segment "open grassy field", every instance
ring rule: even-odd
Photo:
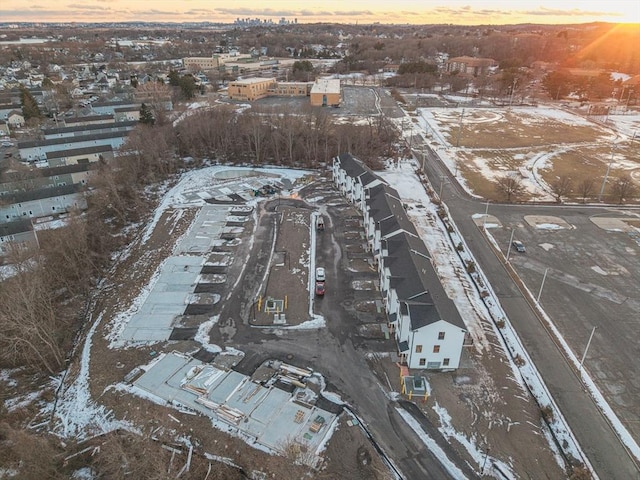
[[[640,129],[640,113],[626,116],[622,127],[612,120],[604,124],[590,120],[584,116],[561,109],[528,107],[508,109],[486,108],[464,109],[431,109],[423,115],[435,139],[444,150],[445,161],[463,177],[467,187],[475,194],[497,202],[504,199],[496,187],[496,180],[503,175],[513,175],[521,181],[525,189],[514,201],[553,200],[552,185],[561,177],[569,177],[572,183],[572,191],[563,198],[567,200],[583,200],[578,186],[586,179],[591,178],[596,186],[587,200],[597,196],[610,162],[611,166],[604,196],[605,201],[617,177],[628,174],[636,181],[637,193],[634,197],[640,197],[640,136],[635,139],[630,132]]]

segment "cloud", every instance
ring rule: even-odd
[[[111,7],[104,7],[96,5],[76,4],[69,4],[68,3],[67,8],[71,9],[80,10],[104,11],[111,11]]]
[[[619,16],[622,14],[611,12],[605,12],[589,11],[577,9],[571,9],[567,10],[561,9],[552,9],[544,7],[540,7],[539,9],[519,12],[523,15],[530,16],[542,16],[565,17],[596,17]]]

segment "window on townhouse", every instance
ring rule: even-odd
[[[450,359],[448,358],[444,358],[443,361],[443,366],[448,366],[450,362]]]
[[[445,336],[445,332],[439,332],[438,335],[438,340],[444,340]]]
[[[415,350],[416,353],[422,353],[422,345],[416,345]]]
[[[440,345],[434,345],[433,349],[433,353],[439,353],[440,349]]]
[[[426,363],[426,359],[424,358],[420,358],[419,363],[420,366],[424,366]]]

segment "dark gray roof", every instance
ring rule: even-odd
[[[49,135],[62,133],[83,132],[89,132],[93,130],[97,130],[111,128],[122,128],[133,127],[140,122],[134,121],[130,121],[116,122],[115,121],[108,123],[101,123],[85,125],[78,125],[54,128],[43,129],[44,135]]]
[[[45,177],[52,177],[58,175],[62,175],[86,171],[94,167],[88,164],[73,164],[71,165],[67,165],[55,167],[40,168],[36,168],[26,172],[6,172],[2,175],[3,183],[19,181],[29,179]]]
[[[3,201],[10,204],[31,201],[40,199],[51,198],[66,195],[77,193],[81,190],[82,185],[78,184],[71,184],[69,185],[61,186],[15,193],[2,196]]]
[[[42,140],[19,142],[18,144],[18,148],[27,148],[54,145],[59,145],[69,143],[79,143],[85,141],[113,138],[124,137],[128,136],[129,131],[112,131],[108,132],[104,132],[95,134],[75,136]]]
[[[112,114],[105,114],[103,115],[97,115],[77,117],[67,118],[66,117],[64,121],[66,125],[70,124],[86,122],[91,122],[107,120],[113,120],[114,118]]]
[[[403,353],[408,351],[409,349],[409,345],[407,341],[400,341],[402,342],[398,342],[398,349],[400,353]]]
[[[133,106],[128,106],[116,108],[114,108],[114,112],[118,112],[118,113],[122,112],[135,111],[139,111],[140,109],[141,108],[135,105],[131,105]]]
[[[47,152],[46,155],[47,159],[63,158],[64,157],[106,152],[112,152],[113,150],[112,145],[97,145],[99,146],[94,146],[82,148],[69,149],[61,150],[53,152]]]
[[[30,231],[33,229],[30,219],[21,219],[10,222],[4,223],[0,223],[0,237],[17,234]]]
[[[124,101],[108,101],[96,102],[92,103],[92,107],[98,107],[111,106],[118,107],[116,106],[135,105],[139,105],[139,103],[132,101],[122,100]]]
[[[389,269],[391,277],[390,286],[395,289],[401,304],[401,311],[409,313],[412,331],[442,319],[465,330],[466,328],[453,301],[449,299],[429,257],[427,248],[419,238],[404,234],[395,236],[392,240],[388,241],[389,255],[384,258],[384,266]]]
[[[355,178],[369,169],[362,162],[354,157],[348,153],[343,153],[338,156],[341,167],[349,177]]]
[[[381,183],[386,183],[380,177],[369,170],[368,170],[364,172],[358,177],[358,179],[363,186],[364,187],[366,187],[372,183],[376,181],[383,182]]]

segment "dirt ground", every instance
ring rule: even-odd
[[[287,325],[297,325],[310,319],[308,306],[309,298],[308,282],[309,276],[309,255],[311,211],[309,208],[298,208],[288,205],[280,204],[275,207],[279,213],[278,229],[273,258],[270,266],[261,306],[257,308],[252,324],[266,326],[274,324],[274,318],[273,309],[267,311],[267,303],[270,298],[283,303],[276,303],[276,308],[283,306]]]
[[[167,442],[182,435],[197,446],[197,453],[210,453],[230,458],[245,471],[263,471],[268,478],[375,479],[386,480],[391,475],[372,445],[359,427],[347,425],[348,416],[342,415],[338,428],[329,442],[321,468],[311,474],[303,467],[294,464],[291,458],[269,455],[248,445],[243,441],[215,428],[203,428],[203,418],[180,413],[108,387],[122,381],[131,370],[150,361],[160,348],[194,353],[194,341],[172,342],[168,345],[111,350],[103,336],[109,331],[108,322],[116,313],[125,309],[147,283],[163,259],[170,254],[174,244],[195,216],[196,210],[189,210],[181,216],[170,210],[163,215],[145,246],[132,243],[127,257],[122,259],[106,281],[93,311],[94,318],[102,314],[101,335],[94,335],[91,356],[91,393],[117,418],[126,419],[141,427],[143,432],[154,430],[163,434]],[[480,355],[469,349],[459,370],[451,373],[425,373],[433,393],[426,403],[416,402],[436,427],[442,420],[434,408],[440,404],[450,416],[451,428],[479,446],[490,445],[492,456],[511,463],[512,470],[524,479],[533,471],[541,478],[564,478],[540,429],[541,413],[531,398],[516,382],[497,340],[486,326],[487,334],[492,340],[493,350]],[[308,320],[308,256],[310,209],[279,205],[281,220],[265,295],[287,300],[287,323]],[[392,392],[400,392],[399,370],[391,355],[384,354],[369,362],[382,384]],[[372,266],[364,259],[355,255],[346,268],[358,271],[370,270]],[[472,466],[477,464],[454,438],[450,441]],[[364,314],[375,307],[372,302],[363,302],[360,308]],[[365,336],[381,336],[379,332],[367,331]]]

